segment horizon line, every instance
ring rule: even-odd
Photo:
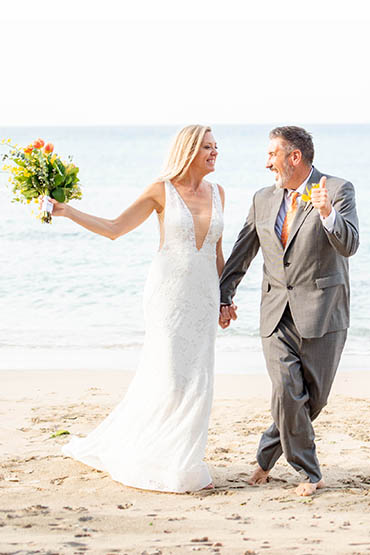
[[[4,124],[0,124],[0,128],[17,127],[80,127],[179,127],[192,124],[180,123],[113,123],[62,123],[38,123],[27,123],[23,124],[17,123],[8,123]],[[212,122],[208,125],[223,126],[232,126],[236,127],[249,126],[272,126],[293,125],[297,125],[297,123],[283,123],[275,121],[276,122],[263,122],[259,123],[253,122],[246,123]],[[370,121],[368,122],[306,122],[300,123],[301,126],[320,125],[332,126],[347,125],[354,125],[363,126],[370,125]]]

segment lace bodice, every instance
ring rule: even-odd
[[[222,205],[219,190],[217,184],[211,184],[212,190],[212,211],[208,231],[200,248],[197,248],[193,215],[177,190],[171,182],[167,180],[165,184],[166,203],[164,221],[164,242],[161,250],[173,250],[191,253],[198,252],[199,254],[216,255],[216,245],[223,231],[223,220]]]

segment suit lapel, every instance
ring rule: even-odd
[[[307,217],[313,209],[312,203],[306,203],[301,200],[289,234],[285,249],[285,251],[288,249],[290,244]],[[313,168],[313,171],[309,180],[307,186],[308,191],[310,191],[313,184],[319,182],[322,174],[315,168]]]

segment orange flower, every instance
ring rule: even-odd
[[[44,148],[44,152],[47,153],[52,153],[54,149],[54,145],[51,143],[47,143]]]
[[[33,150],[33,145],[28,145],[25,149],[24,147],[24,151],[26,154],[30,154]]]
[[[35,140],[33,144],[33,147],[37,149],[42,148],[44,146],[45,142],[41,139],[40,138],[36,140]]]

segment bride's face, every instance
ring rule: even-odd
[[[212,172],[215,170],[215,164],[218,153],[217,149],[217,145],[212,133],[211,132],[207,132],[204,137],[198,153],[197,154],[192,163],[193,167],[198,169],[204,173],[204,174]]]

